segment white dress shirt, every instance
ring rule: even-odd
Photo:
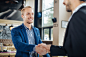
[[[81,4],[73,11],[73,12],[68,21],[70,21],[74,13],[76,13],[81,7],[86,6],[86,2]]]

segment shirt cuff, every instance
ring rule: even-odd
[[[33,50],[34,52],[37,45],[35,45],[35,48],[34,46]]]

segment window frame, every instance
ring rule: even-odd
[[[44,37],[45,33],[44,35],[44,29],[49,29],[49,40],[51,40],[51,29],[54,27],[52,26],[48,27],[44,27],[42,28],[43,30],[43,39],[44,41]]]
[[[51,40],[51,30],[53,27],[53,25],[49,26],[43,26],[43,15],[42,17],[42,32],[43,38],[42,38],[44,41],[44,37],[45,33],[44,35],[44,29],[49,29],[49,40]],[[42,8],[42,15],[43,13],[43,12],[51,9],[54,9],[54,5],[53,7],[48,8],[44,10]],[[42,5],[43,5],[43,1],[42,0]],[[55,10],[53,10],[53,11],[54,11]],[[52,18],[53,18],[53,17],[52,16]],[[42,6],[42,7],[43,7],[43,6]]]
[[[41,26],[43,25],[43,21],[41,20],[43,20],[41,16],[41,18],[37,18],[38,8],[38,1],[39,0],[35,1],[35,9],[34,22],[34,26],[38,28],[39,28],[41,39],[44,40],[44,29],[49,29],[49,42],[51,39],[51,29],[53,28],[53,24],[52,26]],[[46,10],[42,10],[42,5],[41,6],[41,10],[40,10],[43,14],[44,11],[49,10],[53,8],[54,9],[54,6],[46,9]],[[43,3],[41,0],[41,4]],[[55,10],[53,10],[53,11],[54,11]],[[53,18],[53,17],[52,16],[52,18]]]

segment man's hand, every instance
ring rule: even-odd
[[[47,50],[43,47],[38,45],[38,46],[35,47],[35,51],[40,55],[44,55],[47,54]]]
[[[38,46],[42,46],[41,47],[46,49],[48,53],[49,52],[50,54],[50,49],[51,45],[47,45],[43,43],[42,44],[38,44]]]
[[[49,51],[50,53],[50,49],[51,45],[47,45],[43,43],[41,44],[38,45],[38,47],[37,45],[35,49],[38,54],[40,55],[44,55],[48,53]]]

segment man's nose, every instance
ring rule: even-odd
[[[31,13],[30,16],[31,17],[32,17]]]
[[[63,2],[64,5],[66,5],[65,2],[65,0]]]
[[[30,14],[30,18],[34,17],[32,16],[34,15]]]

